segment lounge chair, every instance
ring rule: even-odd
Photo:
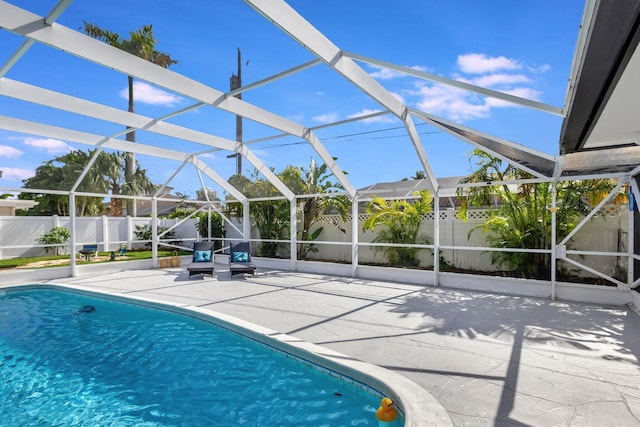
[[[209,274],[213,276],[214,270],[214,256],[213,252],[214,246],[214,242],[194,242],[193,260],[187,267],[190,279],[193,274]]]
[[[230,247],[229,266],[232,277],[237,274],[246,273],[254,275],[256,267],[251,261],[250,246],[250,242],[240,242],[235,244],[231,242]]]

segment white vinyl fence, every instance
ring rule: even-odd
[[[576,250],[610,252],[626,251],[628,217],[629,211],[622,206],[610,206],[604,210],[604,216],[596,216],[580,230],[576,234],[569,245],[570,249]],[[473,247],[488,247],[485,235],[481,229],[475,230],[468,238],[468,234],[474,227],[481,226],[487,218],[487,210],[469,210],[469,219],[465,223],[455,217],[455,210],[441,210],[439,224],[440,246]],[[331,245],[322,243],[331,241],[349,243],[352,237],[352,225],[350,217],[345,224],[338,215],[324,216],[323,221],[313,228],[324,227],[315,247],[319,251],[309,254],[310,259],[337,261],[351,263],[351,245]],[[456,250],[441,250],[441,259],[447,263],[461,269],[489,272],[503,269],[491,262],[491,253],[481,250],[454,249]],[[577,258],[580,262],[608,275],[614,275],[618,268],[626,269],[626,259],[613,256],[585,256]],[[384,264],[386,260],[381,250],[375,251],[374,247],[360,246],[358,254],[359,263]],[[432,212],[423,221],[419,231],[426,235],[430,244],[433,244],[434,215]],[[358,241],[362,243],[371,243],[377,234],[371,231],[363,232],[361,226],[366,218],[366,214],[360,214],[359,221]],[[422,249],[419,253],[421,267],[432,268],[434,259],[432,250]],[[577,275],[588,277],[581,271],[573,271]]]
[[[56,226],[70,228],[70,217],[53,216],[45,217],[11,216],[0,216],[0,259],[19,257],[38,256],[46,254],[44,246],[38,244],[39,238]],[[135,234],[136,226],[151,225],[151,218],[113,217],[102,216],[100,217],[76,217],[76,243],[80,249],[84,244],[98,244],[98,251],[117,251],[121,244],[126,244],[129,249],[144,247],[148,242],[138,241]],[[197,231],[195,227],[196,219],[190,219],[175,227],[174,232],[178,241],[192,241],[197,239]],[[159,227],[168,228],[178,223],[180,219],[158,219]],[[69,254],[70,248],[68,243],[64,251]]]
[[[36,241],[55,226],[70,228],[69,217],[30,217],[0,216],[0,259],[28,256],[37,256],[45,254],[45,248]],[[79,248],[84,244],[97,244],[100,251],[117,251],[122,243],[131,248],[144,247],[148,242],[136,241],[135,226],[151,224],[151,218],[113,217],[76,217],[76,242]],[[577,233],[569,245],[570,249],[607,252],[626,252],[628,211],[618,205],[606,208],[604,216],[596,216]],[[352,222],[349,218],[345,224],[338,215],[327,215],[314,228],[323,227],[323,231],[313,247],[318,251],[307,254],[309,259],[346,263],[351,263]],[[484,223],[488,213],[483,210],[469,211],[469,221],[465,222],[456,219],[454,210],[444,210],[439,213],[440,246],[473,247],[488,247],[486,236],[480,228],[467,237],[471,229]],[[491,254],[482,250],[448,249],[440,251],[442,260],[456,268],[488,272],[501,270],[500,266],[491,264]],[[626,269],[625,257],[607,256],[581,256],[578,261],[612,277],[619,269]],[[198,237],[194,219],[189,219],[175,228],[176,239],[189,248]],[[386,260],[383,253],[363,244],[359,249],[358,258],[360,264],[384,264]],[[366,218],[365,213],[358,217],[358,243],[371,243],[376,236],[373,231],[363,232],[361,226]],[[420,231],[428,237],[429,243],[433,245],[434,214],[429,214],[423,221]],[[422,248],[419,252],[421,267],[432,268],[434,258],[431,250]],[[240,239],[241,235],[225,223],[227,239]],[[178,223],[179,219],[159,219],[159,227],[166,228]],[[280,255],[288,256],[289,243],[283,242]],[[255,229],[251,238],[257,241],[260,237]],[[252,246],[255,251],[260,242],[254,242]]]

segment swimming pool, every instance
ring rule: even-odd
[[[47,288],[0,291],[0,419],[13,425],[114,425],[216,425],[223,426],[252,425],[378,425],[374,415],[382,394],[376,390],[328,368],[323,368],[285,352],[267,346],[188,314],[163,311],[148,306],[100,298],[94,295]]]

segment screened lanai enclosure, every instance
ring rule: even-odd
[[[189,20],[191,33],[163,33],[159,48],[171,38],[171,60],[161,64],[156,56],[131,53],[134,33],[128,45],[91,30],[100,26],[100,17],[117,14],[116,6],[83,7],[82,2],[62,0],[43,9],[46,2],[0,1],[0,100],[2,137],[39,138],[62,142],[87,154],[71,176],[58,179],[55,187],[7,185],[7,176],[0,176],[0,192],[11,195],[4,203],[54,195],[66,205],[66,213],[55,216],[0,216],[0,259],[43,253],[45,245],[35,241],[56,225],[70,230],[68,275],[81,274],[76,256],[84,245],[97,244],[100,251],[115,251],[122,245],[152,247],[154,268],[158,266],[158,248],[190,250],[195,240],[212,239],[220,242],[220,258],[231,241],[250,240],[259,268],[325,273],[620,304],[631,303],[640,280],[640,218],[638,210],[640,159],[639,81],[640,1],[587,1],[574,16],[572,49],[564,59],[566,84],[561,92],[542,97],[531,92],[497,88],[488,83],[413,65],[429,43],[417,37],[398,48],[407,54],[395,64],[389,50],[377,54],[375,37],[364,52],[352,51],[350,27],[317,19],[302,1],[245,0],[226,10],[227,2],[214,2],[209,11],[179,10],[174,20]],[[409,94],[390,87],[391,77],[411,80],[414,89],[466,94],[483,106],[499,106],[504,112],[501,125],[473,127],[470,119],[412,100]],[[90,184],[103,154],[127,153],[128,162],[142,161],[155,182],[152,190],[97,191]],[[278,65],[260,66],[260,55],[235,48],[241,41],[214,38],[228,28],[216,28],[207,19],[226,14],[229,28],[239,28],[255,41],[270,36],[266,54]],[[129,104],[105,96],[97,89],[112,86],[116,92],[128,81],[130,90],[160,91],[172,100],[163,108]],[[310,117],[306,112],[318,97],[335,100],[338,112],[342,95],[362,105],[358,113]],[[177,7],[165,2],[141,15],[126,14],[132,29],[151,22],[157,32],[163,23],[154,21],[154,10]],[[225,230],[223,235],[212,235],[212,224],[199,234],[194,219],[204,211]],[[110,210],[80,216],[78,206],[96,197]],[[187,181],[198,188],[197,194],[177,197],[169,191]],[[451,176],[449,164],[472,161],[469,173]],[[214,45],[230,44],[231,58],[212,58]],[[209,61],[215,69],[194,73],[188,64]],[[181,218],[167,219],[169,213],[186,206],[191,209]],[[136,226],[149,226],[150,235],[143,239],[135,234]],[[115,216],[113,200],[120,200],[124,215]],[[279,160],[286,155],[293,159],[289,169]]]

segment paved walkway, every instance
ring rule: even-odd
[[[260,271],[255,278],[238,276],[231,281],[228,271],[217,271],[216,278],[195,276],[189,281],[183,268],[163,270],[140,270],[51,281],[204,307],[273,329],[389,369],[406,376],[426,389],[444,406],[456,426],[640,426],[640,317],[623,307],[610,307],[426,287],[411,285],[277,271]]]

